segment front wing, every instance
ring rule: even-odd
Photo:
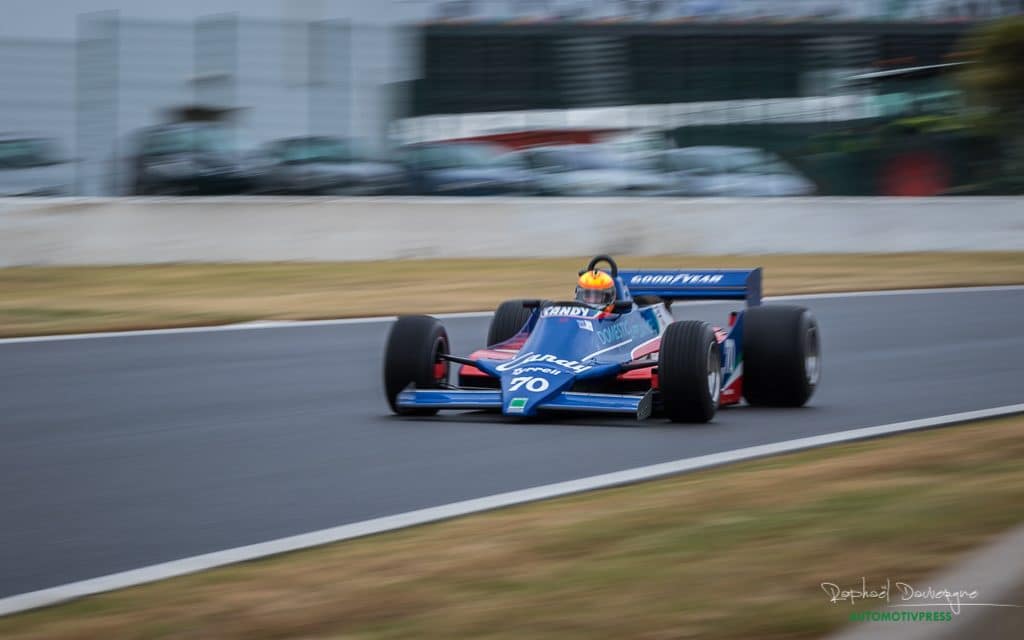
[[[645,420],[652,415],[654,390],[642,394],[608,394],[565,391],[540,404],[537,409],[547,411],[557,411],[603,413],[635,416],[637,420]],[[439,389],[418,389],[411,385],[398,394],[396,404],[401,408],[419,408],[461,410],[501,410],[503,405],[501,390]],[[509,407],[508,415],[515,415],[514,407]]]

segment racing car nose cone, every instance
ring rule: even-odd
[[[504,372],[501,377],[502,399],[502,411],[505,415],[522,416],[534,416],[538,407],[571,387],[575,375],[570,372],[557,367],[533,366],[527,365]]]

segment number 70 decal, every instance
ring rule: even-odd
[[[531,377],[526,376],[522,377],[514,377],[510,382],[509,387],[509,391],[515,392],[523,388],[531,392],[541,392],[549,389],[549,383],[547,379],[540,377]]]

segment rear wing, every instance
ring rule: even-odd
[[[733,269],[665,270],[620,270],[619,275],[631,297],[644,296],[655,296],[668,300],[703,299],[745,300],[748,306],[760,305],[762,292],[761,283],[762,271],[760,267],[751,270]]]

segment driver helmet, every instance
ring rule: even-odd
[[[615,301],[615,284],[611,276],[604,272],[596,270],[585,271],[580,274],[575,293],[576,300],[581,303],[594,306],[607,307]]]

